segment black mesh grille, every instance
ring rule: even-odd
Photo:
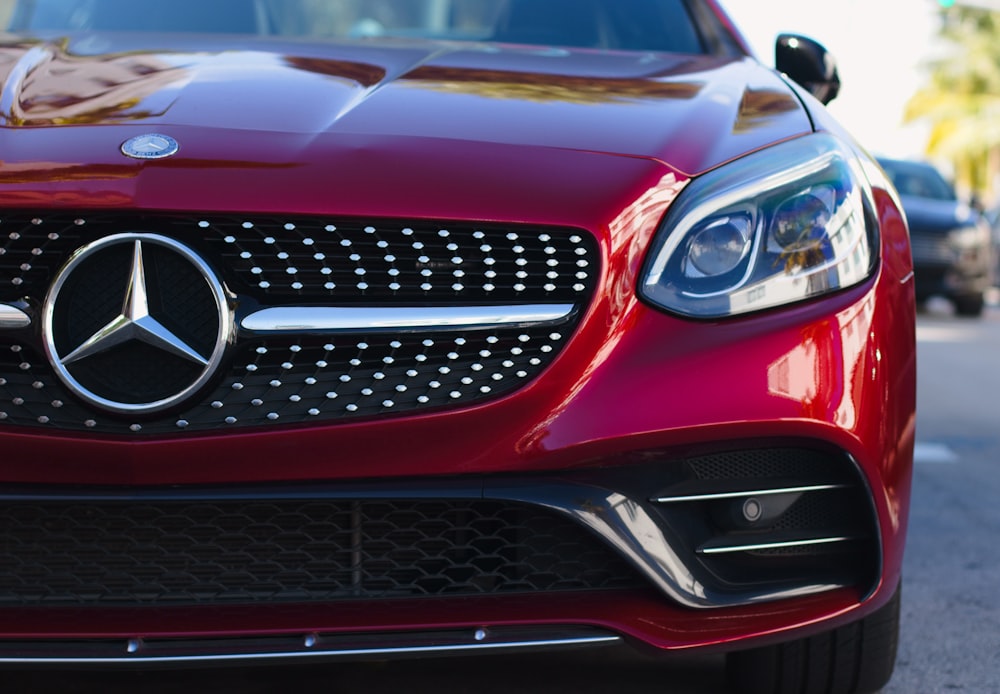
[[[379,223],[324,223],[321,219],[292,222],[227,220],[202,222],[225,266],[231,268],[247,289],[256,289],[269,297],[291,297],[316,294],[341,302],[393,300],[492,302],[521,301],[525,299],[575,302],[590,289],[594,272],[593,243],[578,231],[534,230],[506,227],[470,227],[466,225]]]
[[[462,405],[511,391],[536,376],[566,339],[563,333],[544,328],[401,336],[397,338],[381,335],[295,340],[275,338],[244,344],[236,351],[222,381],[204,398],[169,417],[128,422],[88,409],[71,397],[55,377],[44,356],[17,343],[0,352],[0,397],[0,418],[8,423],[95,431],[161,433],[268,424],[328,421],[353,417],[387,415],[416,410]],[[105,372],[119,375],[132,361],[120,361]],[[141,359],[134,366],[143,368]]]
[[[507,326],[463,331],[435,330],[366,334],[251,336],[243,332],[224,358],[215,378],[198,397],[167,412],[143,417],[112,414],[86,404],[69,393],[50,366],[36,329],[0,334],[0,422],[21,426],[123,433],[165,433],[216,428],[308,423],[463,405],[510,392],[537,376],[561,350],[594,290],[598,252],[592,237],[574,230],[485,225],[230,217],[83,215],[38,217],[0,214],[0,301],[26,301],[38,324],[38,309],[59,269],[75,250],[100,237],[125,233],[154,233],[181,242],[205,259],[227,287],[236,292],[239,307],[352,306],[448,307],[553,303],[572,308],[566,319],[556,324]],[[157,348],[133,342],[71,365],[70,373],[88,390],[115,402],[151,402],[180,391],[195,379],[200,367],[182,359],[150,358]],[[130,262],[128,245],[121,245],[74,270],[60,293],[67,307],[56,312],[57,343],[75,345],[108,323],[121,310]],[[158,320],[202,354],[210,353],[217,327],[211,301],[183,293],[207,291],[194,270],[177,255],[148,244],[149,307]],[[73,292],[75,282],[87,291]]]
[[[0,505],[1,561],[0,606],[162,605],[297,602],[623,588],[640,584],[634,572],[585,530],[566,519],[536,508],[495,502],[459,501],[193,501],[126,503],[70,501],[10,502]]]
[[[596,244],[589,234],[574,230],[488,224],[379,221],[372,223],[338,219],[195,216],[132,216],[104,214],[34,216],[22,213],[0,214],[0,300],[16,300],[29,293],[41,299],[55,273],[73,251],[86,242],[105,235],[128,232],[156,233],[182,241],[215,262],[228,284],[269,304],[307,299],[343,304],[393,301],[398,304],[471,304],[521,302],[580,302],[589,297],[597,273]]]
[[[697,479],[705,481],[750,481],[762,479],[784,478],[795,479],[805,474],[816,474],[812,471],[819,465],[820,470],[838,469],[837,465],[828,461],[827,457],[811,451],[804,451],[793,449],[762,449],[730,452],[693,458],[687,461],[687,466]]]

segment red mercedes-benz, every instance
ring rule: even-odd
[[[914,432],[914,288],[907,229],[895,193],[871,158],[824,112],[839,85],[835,65],[820,45],[795,35],[778,39],[777,71],[760,65],[714,0],[22,0],[12,5],[0,59],[0,664],[150,664],[403,655],[628,643],[659,650],[726,649],[734,687],[751,691],[868,692],[888,681],[894,663]]]

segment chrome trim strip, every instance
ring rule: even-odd
[[[851,463],[866,493],[865,496],[869,502],[874,528],[874,535],[878,547],[877,558],[878,566],[876,576],[882,577],[885,569],[884,546],[883,541],[882,526],[879,516],[877,497],[872,488],[870,481],[861,464],[855,456],[849,453],[845,455]],[[875,580],[862,599],[866,600],[873,596],[880,584],[881,580]],[[912,465],[912,455],[906,462]],[[897,444],[902,446],[902,440]],[[900,461],[900,465],[905,463]]]
[[[321,332],[375,330],[459,329],[519,325],[554,324],[567,319],[575,309],[573,304],[537,304],[527,305],[449,307],[362,307],[298,306],[264,308],[244,317],[240,323],[243,329],[255,332]]]
[[[9,304],[0,304],[0,330],[25,328],[31,326],[31,319],[29,315],[19,308]]]
[[[621,644],[622,640],[620,636],[610,634],[595,636],[520,640],[415,646],[330,649],[315,648],[304,645],[303,650],[227,653],[196,655],[145,656],[141,654],[142,639],[131,639],[123,642],[123,651],[134,654],[125,656],[74,657],[70,656],[50,657],[0,656],[0,664],[117,665],[143,663],[169,663],[173,664],[196,663],[212,663],[298,659],[339,659],[356,660],[368,658],[414,656],[455,653],[467,653],[596,646]]]
[[[789,494],[799,494],[816,491],[822,491],[847,488],[845,484],[828,484],[797,487],[770,489],[693,495],[687,496],[659,497],[650,500],[657,503],[671,503],[686,502],[707,501],[758,496],[765,496]]]
[[[800,547],[838,543],[852,540],[853,538],[846,536],[820,538],[742,545],[732,545],[703,548],[698,548],[697,553],[705,555],[711,555],[752,551]]]

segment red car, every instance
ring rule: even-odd
[[[778,72],[759,64],[714,0],[21,0],[0,45],[2,124],[0,131],[0,528],[0,665],[56,663],[114,665],[349,658],[629,643],[658,650],[726,649],[734,687],[746,691],[872,692],[889,679],[894,662],[914,434],[914,289],[907,228],[895,193],[879,169],[821,107],[839,88],[834,63],[818,44],[791,35],[778,39]]]

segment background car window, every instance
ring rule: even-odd
[[[900,194],[904,195],[941,200],[956,200],[957,196],[953,187],[934,167],[912,163],[883,161],[882,165]]]

